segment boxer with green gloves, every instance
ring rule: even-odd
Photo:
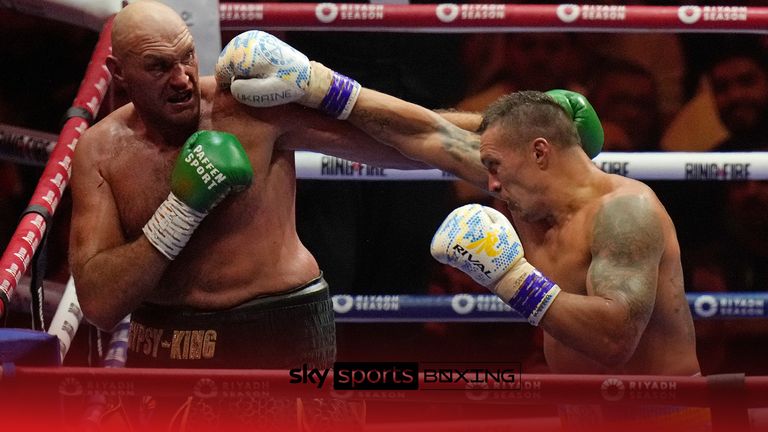
[[[573,120],[580,138],[582,147],[590,158],[596,157],[602,149],[604,141],[604,132],[597,114],[592,106],[584,96],[578,93],[567,90],[556,89],[545,92],[563,107]]]
[[[203,130],[194,133],[186,142],[182,148],[173,170],[171,178],[171,192],[144,227],[143,231],[148,240],[165,256],[171,260],[175,259],[189,240],[194,231],[208,213],[212,209],[231,192],[241,190],[250,185],[253,175],[253,171],[247,155],[236,137],[230,133]]]
[[[250,49],[257,47],[266,55],[253,64],[273,71],[265,92],[251,94],[253,101],[280,103],[295,100],[333,115],[293,105],[252,108],[212,77],[200,75],[194,38],[184,18],[162,1],[145,0],[130,2],[115,15],[111,27],[111,51],[104,61],[114,84],[128,99],[83,132],[72,160],[72,207],[69,262],[84,319],[107,332],[130,313],[131,326],[126,363],[128,367],[288,369],[303,365],[330,368],[336,359],[336,330],[330,289],[317,260],[299,236],[296,220],[296,151],[314,151],[386,168],[422,169],[426,166],[359,132],[351,123],[336,121],[351,109],[360,86],[281,48],[268,38],[240,38],[222,59],[234,62],[218,78],[244,70]],[[285,83],[274,92],[275,80]],[[226,83],[234,89],[245,82]]]

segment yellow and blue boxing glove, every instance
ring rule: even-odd
[[[487,288],[524,317],[533,325],[537,326],[561,290],[556,284],[543,275],[524,258],[524,251],[518,235],[506,217],[495,209],[477,204],[469,204],[456,209],[451,212],[435,233],[431,245],[431,255],[440,262],[455,267],[469,275],[474,280]]]
[[[231,40],[221,52],[216,65],[216,81],[221,88],[229,88],[233,96],[243,104],[258,107],[269,107],[294,102],[318,109],[331,116],[340,119],[346,119],[350,114],[362,87],[358,82],[326,67],[320,63],[308,60],[305,55],[269,33],[253,30],[242,33]]]

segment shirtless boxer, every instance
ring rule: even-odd
[[[535,325],[541,325],[545,331],[545,354],[551,370],[558,373],[602,373],[692,375],[699,372],[693,323],[684,292],[680,252],[673,223],[651,189],[634,180],[601,172],[580,147],[585,143],[585,129],[569,106],[541,92],[522,92],[503,97],[482,116],[481,135],[467,134],[424,108],[363,88],[353,106],[346,106],[350,122],[415,159],[440,167],[446,153],[469,162],[479,156],[488,171],[488,188],[507,202],[516,228],[494,210],[473,204],[455,210],[438,230],[432,244],[432,254],[442,262],[462,269],[513,307]],[[334,72],[298,53],[291,61],[311,71],[308,85],[298,85],[280,78],[271,62],[252,45],[236,43],[237,38],[223,50],[217,65],[217,80],[245,104],[260,105],[265,95],[292,90],[294,101],[310,106],[318,106],[312,100],[339,86]],[[240,34],[241,40],[261,38],[259,31]]]
[[[297,237],[294,212],[295,182],[294,149],[312,150],[382,166],[409,169],[426,167],[373,140],[349,124],[301,107],[288,105],[269,109],[255,109],[237,103],[229,93],[218,90],[213,77],[199,77],[193,39],[182,19],[173,10],[157,2],[143,1],[131,3],[114,18],[112,37],[113,53],[106,61],[116,84],[124,88],[131,101],[88,129],[81,138],[75,153],[72,183],[73,203],[70,261],[80,303],[87,319],[102,329],[110,329],[127,314],[133,315],[128,365],[167,367],[214,367],[291,368],[307,363],[321,368],[333,362],[335,354],[335,328],[328,290],[316,261]],[[222,173],[234,183],[209,193],[210,182]],[[237,163],[225,155],[240,151],[248,155]],[[180,156],[181,147],[198,130],[211,130],[195,136]],[[253,168],[249,179],[247,161]],[[196,178],[198,167],[205,172]]]

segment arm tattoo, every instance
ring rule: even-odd
[[[417,135],[424,132],[423,125],[406,120],[401,120],[389,114],[360,108],[355,110],[356,115],[358,119],[358,126],[372,136],[382,141],[393,141],[399,136],[410,136]]]
[[[646,197],[638,196],[622,196],[611,200],[603,205],[596,215],[593,231],[592,253],[593,259],[590,269],[591,282],[594,293],[601,296],[625,302],[628,308],[627,324],[639,330],[644,327],[652,312],[655,298],[659,263],[664,246],[661,224],[651,204]]]
[[[464,130],[452,125],[445,120],[441,120],[438,130],[442,139],[442,148],[454,159],[461,162],[468,161],[468,160],[476,163],[480,163],[479,149],[480,147],[480,136],[476,133]]]
[[[366,109],[358,108],[356,112],[358,126],[371,136],[383,142],[390,144],[398,141],[398,137],[408,137],[422,135],[431,132],[439,137],[441,147],[456,161],[476,164],[482,168],[479,155],[480,137],[476,133],[459,128],[441,117],[437,117],[437,122],[427,127],[420,123],[415,123],[407,119],[400,121],[393,116]]]

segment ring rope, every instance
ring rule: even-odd
[[[760,6],[706,6],[588,5],[566,4],[537,5],[493,4],[360,4],[338,3],[251,3],[229,2],[219,4],[221,29],[226,31],[249,30],[257,27],[264,30],[357,31],[438,32],[456,33],[465,32],[520,32],[524,31],[579,32],[719,32],[768,33],[768,8]],[[7,0],[0,3],[2,7],[99,31],[108,18],[120,10],[122,2],[117,0]]]
[[[66,121],[30,201],[28,207],[40,206],[53,216],[70,178],[71,170],[71,162],[78,139],[89,125],[82,117],[72,117]],[[26,271],[48,227],[43,216],[36,213],[27,213],[20,221],[0,260],[0,317],[5,316],[6,303],[11,297],[21,277]],[[108,88],[111,76],[105,65],[105,60],[111,49],[110,33],[111,29],[111,19],[104,26],[72,106],[81,107],[95,117]]]
[[[528,322],[493,294],[478,294],[462,293],[445,295],[379,294],[358,295],[354,294],[341,294],[331,296],[337,322]],[[717,319],[751,319],[768,317],[768,291],[764,292],[695,292],[686,294],[687,301],[694,319],[698,320]],[[45,282],[51,297],[46,297],[46,310],[54,311],[59,303],[69,304],[73,299],[63,295],[63,291],[69,287],[50,281]],[[17,295],[12,303],[14,310],[29,310],[29,278],[24,278],[17,287]],[[119,341],[114,341],[115,351],[120,349]],[[129,322],[124,320],[115,330],[122,329],[121,324]],[[113,356],[120,356],[117,351]],[[52,323],[51,330],[56,327]],[[81,314],[78,309],[76,316]]]
[[[257,28],[268,30],[432,32],[432,33],[549,31],[554,32],[634,32],[643,31],[666,32],[723,32],[768,33],[768,8],[749,6],[705,6],[585,5],[568,4],[552,5],[479,4],[368,4],[322,3],[243,3],[233,2],[220,4],[221,29],[232,31]]]
[[[527,319],[519,315],[495,295],[489,294],[421,295],[395,294],[387,295],[333,295],[332,299],[337,322],[357,323],[382,322],[527,322]],[[685,294],[693,317],[697,320],[718,319],[744,319],[768,317],[768,292],[699,292]]]
[[[604,152],[593,159],[594,163],[605,172],[617,174],[640,180],[768,180],[768,152],[731,152],[727,153],[709,152],[644,152],[640,153]],[[456,176],[436,169],[428,170],[404,170],[381,168],[332,156],[308,152],[296,152],[296,165],[297,177],[302,179],[327,180],[457,180]]]
[[[768,152],[730,152],[726,153],[710,152],[604,152],[593,159],[594,163],[604,171],[640,180],[714,180],[719,181],[742,180],[768,180]],[[297,178],[312,180],[375,180],[382,181],[457,180],[455,175],[437,169],[421,170],[404,170],[384,168],[319,153],[300,151],[295,154]],[[20,128],[0,123],[0,159],[41,166],[47,159],[47,154],[55,145],[55,136],[43,132]]]
[[[43,166],[48,159],[49,155],[55,147],[57,139],[56,135],[40,131],[17,127],[6,124],[0,123],[0,159],[26,165]]]
[[[35,397],[51,392],[62,397],[87,397],[94,393],[84,389],[104,389],[106,395],[117,383],[132,390],[132,394],[159,397],[184,395],[207,398],[218,397],[226,399],[221,393],[222,386],[236,382],[255,383],[268,390],[265,394],[271,397],[286,395],[293,397],[300,393],[314,398],[326,396],[345,398],[386,399],[394,398],[403,401],[430,401],[513,404],[553,404],[572,403],[583,404],[606,403],[659,404],[661,395],[666,403],[673,401],[675,406],[713,406],[732,402],[729,397],[738,396],[740,408],[768,406],[768,376],[738,376],[740,386],[737,392],[723,392],[722,376],[694,377],[638,375],[587,375],[527,374],[522,370],[520,389],[500,390],[506,393],[535,393],[535,397],[490,398],[485,388],[468,389],[464,383],[455,383],[450,391],[419,391],[407,392],[407,399],[394,392],[336,391],[329,384],[321,388],[291,384],[287,370],[174,369],[118,368],[57,367],[33,367],[0,365],[0,381],[21,398],[32,391]],[[328,381],[333,382],[333,372],[329,371]]]

